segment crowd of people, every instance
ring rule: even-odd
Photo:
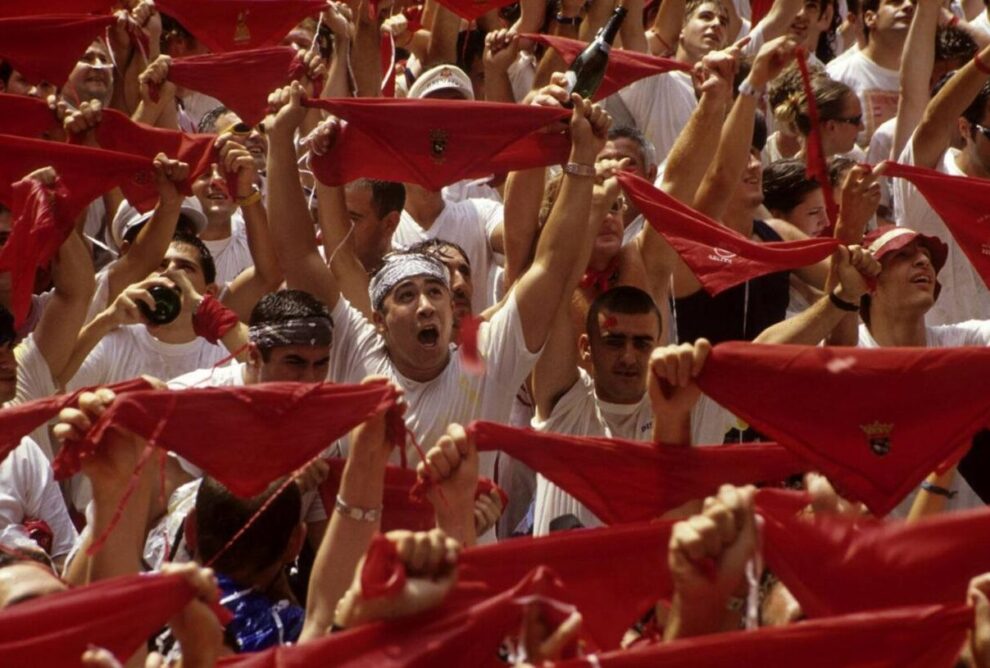
[[[571,63],[613,15],[617,0],[72,0],[40,3],[12,0],[0,6],[0,529],[0,665],[95,666],[457,665],[990,667],[990,384],[990,249],[981,230],[990,200],[990,8],[973,0],[618,0],[626,8],[601,86],[588,100],[575,93]]]

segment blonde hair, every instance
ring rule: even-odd
[[[845,100],[853,92],[846,84],[832,79],[823,73],[811,77],[812,92],[818,111],[819,118],[822,122],[842,117]],[[788,91],[785,99],[774,107],[774,113],[777,119],[796,128],[801,134],[807,136],[811,130],[808,101],[799,74],[797,78],[798,89]]]

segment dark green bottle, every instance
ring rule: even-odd
[[[600,29],[595,38],[575,59],[565,75],[568,80],[569,92],[578,93],[582,98],[590,99],[598,89],[604,77],[607,67],[610,49],[627,13],[627,9],[619,4],[615,9],[604,27]]]
[[[154,311],[142,301],[138,301],[138,306],[149,323],[155,325],[164,325],[170,323],[176,319],[181,311],[181,294],[177,289],[159,285],[154,285],[147,289],[155,302]]]

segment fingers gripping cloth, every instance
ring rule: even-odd
[[[635,81],[654,75],[672,71],[691,72],[691,66],[675,60],[617,48],[613,48],[609,53],[607,66],[603,81],[593,98],[595,101],[602,100]],[[585,42],[556,35],[525,33],[519,37],[532,40],[551,47],[556,50],[569,65],[587,46]]]
[[[646,180],[627,172],[619,172],[618,179],[626,194],[631,198],[650,224],[674,249],[695,275],[705,290],[712,296],[751,279],[771,273],[808,266],[829,257],[839,244],[837,239],[822,239],[761,243],[754,242],[712,220],[656,188]]]

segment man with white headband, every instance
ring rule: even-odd
[[[306,290],[328,305],[335,325],[330,378],[339,382],[356,382],[373,373],[389,378],[405,391],[407,425],[419,443],[433,444],[445,433],[446,425],[480,419],[507,422],[515,393],[533,367],[547,337],[555,310],[547,306],[560,303],[574,288],[580,277],[574,268],[586,266],[595,229],[588,221],[593,196],[615,198],[618,187],[611,178],[596,190],[593,163],[605,142],[610,118],[599,108],[577,99],[569,126],[572,142],[570,161],[576,165],[565,172],[562,194],[542,233],[533,263],[512,288],[503,303],[477,331],[478,351],[485,364],[484,374],[472,375],[452,346],[454,315],[449,272],[442,262],[421,253],[399,253],[389,256],[368,287],[373,310],[371,322],[341,297],[336,280],[317,252],[312,223],[299,179],[293,136],[307,111],[299,103],[300,90],[293,85],[271,96],[280,109],[271,132],[268,169],[270,206],[281,213],[271,219],[276,248],[289,287]],[[494,454],[482,452],[480,474],[492,477]]]

